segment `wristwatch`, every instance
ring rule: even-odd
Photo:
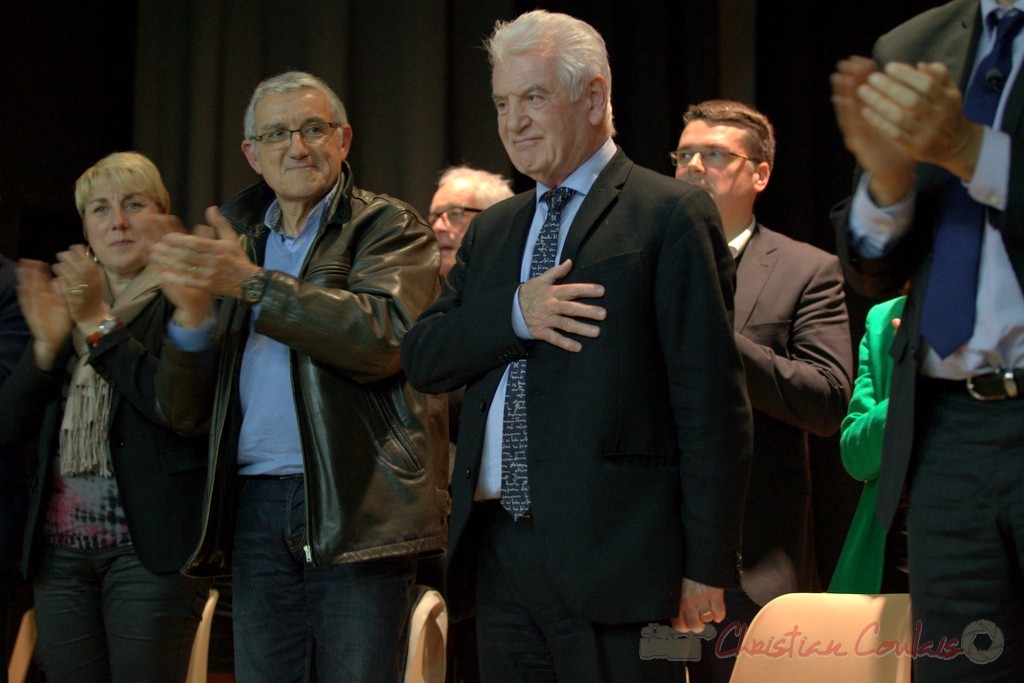
[[[269,275],[262,267],[257,273],[243,280],[241,284],[242,300],[249,305],[253,305],[260,302],[263,297],[269,279]]]
[[[108,315],[101,322],[95,332],[87,336],[86,340],[91,346],[95,346],[103,337],[114,331],[122,328],[123,324],[120,318],[112,315]]]

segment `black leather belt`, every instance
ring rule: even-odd
[[[282,481],[296,479],[300,479],[304,477],[304,474],[300,473],[294,473],[296,474],[278,475],[267,474],[253,475],[238,475],[244,480]]]
[[[492,514],[504,514],[511,518],[511,514],[501,505],[500,499],[487,499],[480,501],[475,501],[474,505]],[[521,516],[519,520],[514,521],[533,521],[532,507]]]
[[[951,380],[925,377],[928,386],[943,393],[966,393],[975,399],[981,401],[997,401],[1009,399],[1024,398],[1024,368],[1014,370],[1000,370],[972,377],[965,380]]]

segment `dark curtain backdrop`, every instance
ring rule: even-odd
[[[506,174],[514,173],[498,140],[490,93],[489,67],[481,43],[498,19],[508,19],[538,4],[507,0],[454,0],[427,2],[404,0],[311,0],[283,13],[280,1],[192,0],[186,4],[139,0],[135,80],[134,144],[164,168],[172,198],[191,222],[200,219],[203,210],[256,179],[239,152],[242,114],[255,83],[269,75],[291,69],[307,70],[327,80],[346,104],[355,135],[350,160],[360,186],[398,196],[426,210],[439,172],[452,163],[467,163]],[[620,140],[636,161],[669,171],[666,154],[678,132],[678,115],[685,102],[717,93],[717,3],[650,0],[641,13],[630,3],[591,0],[584,2],[545,2],[543,8],[568,12],[591,22],[607,39],[612,60],[614,100]],[[516,178],[518,188],[529,185],[523,178]]]
[[[289,69],[309,70],[327,80],[345,102],[355,134],[350,159],[360,186],[401,197],[425,212],[439,172],[449,164],[466,163],[512,176],[518,190],[530,184],[513,172],[498,139],[490,94],[489,68],[481,44],[497,21],[536,7],[573,14],[593,24],[608,42],[613,75],[613,100],[619,142],[634,161],[670,174],[667,151],[674,148],[680,129],[680,114],[689,103],[725,95],[757,105],[775,122],[779,140],[776,170],[755,211],[766,225],[831,251],[835,247],[827,210],[848,193],[853,160],[842,148],[829,103],[828,76],[838,58],[853,53],[867,54],[878,34],[939,1],[864,0],[858,3],[762,2],[755,0],[382,0],[84,0],[72,3],[43,0],[32,3],[7,2],[0,5],[0,249],[6,255],[47,259],[82,236],[72,199],[72,183],[83,170],[108,152],[134,148],[155,159],[171,191],[173,210],[191,224],[200,220],[205,206],[218,203],[257,179],[240,154],[242,116],[253,86],[264,77]],[[814,481],[819,494],[817,528],[823,578],[829,577],[860,487],[842,472],[834,439],[815,442]],[[859,340],[868,300],[849,296],[854,343]]]

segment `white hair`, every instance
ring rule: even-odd
[[[514,193],[509,180],[500,175],[468,166],[467,165],[450,167],[441,173],[438,183],[438,188],[448,183],[461,181],[473,186],[480,204],[479,208],[485,209],[505,199],[512,197]]]
[[[569,93],[572,101],[576,102],[582,97],[588,83],[596,76],[602,76],[607,84],[608,96],[604,121],[606,131],[610,136],[615,134],[611,101],[612,78],[605,41],[593,27],[583,21],[562,13],[551,13],[544,10],[534,10],[521,15],[511,22],[498,21],[492,34],[484,43],[492,68],[509,56],[532,52],[546,52],[552,56],[559,80]]]

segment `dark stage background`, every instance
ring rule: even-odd
[[[827,77],[837,59],[852,53],[868,53],[876,36],[936,2],[864,0],[856,3],[762,2],[755,0],[540,1],[496,0],[298,0],[288,3],[261,0],[83,0],[79,2],[5,3],[0,11],[0,251],[9,256],[51,260],[55,252],[80,239],[81,229],[72,198],[73,182],[84,169],[111,151],[136,148],[157,162],[171,191],[173,211],[194,224],[206,208],[256,180],[239,152],[242,114],[253,86],[263,77],[296,67],[323,76],[345,101],[355,133],[352,161],[358,185],[404,198],[425,213],[439,170],[462,161],[507,174],[513,173],[496,134],[486,58],[480,44],[495,22],[536,7],[568,12],[593,24],[607,40],[612,64],[617,139],[634,161],[670,174],[667,152],[675,146],[685,105],[709,97],[730,96],[759,106],[776,124],[779,140],[776,171],[756,213],[770,227],[834,252],[828,209],[848,193],[852,161],[842,147],[832,118]],[[830,576],[860,486],[843,473],[833,439],[816,443],[815,485],[822,498],[817,526],[823,578]],[[868,301],[850,297],[855,345]]]

